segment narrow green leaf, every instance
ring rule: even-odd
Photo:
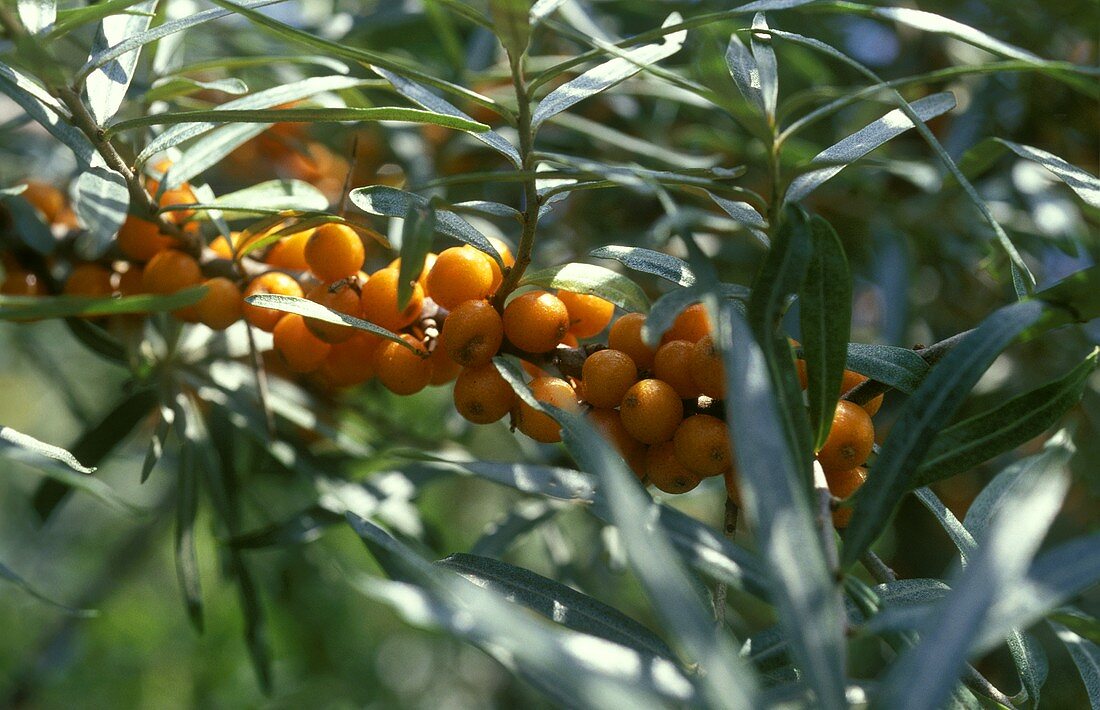
[[[641,333],[644,343],[653,348],[657,348],[663,335],[672,325],[676,319],[688,306],[704,301],[707,291],[696,286],[690,288],[676,289],[665,294],[655,301],[643,325]],[[746,287],[735,284],[720,284],[718,290],[721,299],[733,299],[743,303],[749,299],[750,291]]]
[[[129,209],[130,195],[126,182],[122,175],[106,167],[89,166],[85,168],[76,179],[74,188],[73,208],[81,224],[86,230],[77,240],[76,247],[79,254],[88,259],[97,259],[106,253],[126,218]]]
[[[695,275],[683,260],[661,252],[639,247],[609,245],[592,250],[588,256],[603,259],[614,259],[630,269],[644,273],[651,274],[684,287],[695,284]]]
[[[516,543],[518,539],[552,519],[562,510],[562,506],[554,501],[537,499],[522,502],[501,518],[490,523],[482,534],[470,549],[471,554],[483,557],[500,558]]]
[[[752,23],[751,48],[757,71],[760,97],[764,114],[770,126],[775,124],[776,108],[778,101],[778,69],[776,55],[771,43],[771,37],[766,34],[768,26],[764,13],[760,12],[755,15]],[[765,33],[757,33],[756,30],[764,30]]]
[[[910,395],[917,390],[929,370],[929,364],[911,349],[890,346],[852,343],[848,347],[846,367],[888,385],[893,388]]]
[[[191,95],[198,92],[213,91],[239,96],[248,93],[248,87],[242,80],[235,78],[230,78],[218,80],[201,81],[181,76],[177,76],[157,81],[153,87],[144,94],[144,99],[148,102],[166,100]]]
[[[1094,265],[1071,274],[1053,285],[1037,293],[1035,297],[1067,312],[1074,322],[1083,323],[1100,316],[1100,265]]]
[[[124,314],[161,312],[170,311],[195,303],[201,299],[206,291],[206,286],[197,286],[169,295],[144,294],[135,296],[115,297],[51,296],[0,296],[0,321],[50,318],[91,317]]]
[[[5,581],[17,587],[30,596],[48,605],[61,610],[67,615],[79,618],[94,618],[100,613],[93,609],[81,609],[72,607],[56,601],[39,591],[22,577],[5,564],[0,563],[0,579]]]
[[[918,487],[958,474],[1030,440],[1057,423],[1065,413],[1081,399],[1089,378],[1097,367],[1097,352],[1096,351],[1065,376],[1042,387],[1014,398],[996,407],[959,422],[939,432],[933,441],[926,458],[910,479],[909,486]]]
[[[101,66],[86,76],[84,92],[92,115],[97,125],[102,126],[115,115],[122,103],[134,75],[140,54],[140,45],[130,51],[117,56],[110,62]],[[105,52],[129,38],[145,32],[148,28],[157,5],[156,0],[143,0],[127,12],[106,16],[101,22],[91,48],[91,57]]]
[[[240,549],[258,549],[310,543],[318,539],[328,527],[344,521],[344,516],[320,506],[313,506],[285,520],[267,525],[259,529],[233,536],[226,542],[232,547]]]
[[[1011,151],[1020,157],[1034,162],[1044,167],[1068,186],[1086,203],[1095,208],[1100,208],[1100,180],[1086,171],[1053,154],[1035,147],[994,137],[988,139],[968,150],[960,164],[965,174],[971,176],[978,174],[1004,152]]]
[[[1085,639],[1061,624],[1051,622],[1051,625],[1059,639],[1069,652],[1078,670],[1085,687],[1092,708],[1100,707],[1100,647],[1095,643]]]
[[[414,352],[419,352],[416,348],[402,340],[400,336],[375,324],[350,315],[333,310],[307,299],[275,294],[257,294],[244,299],[251,305],[299,315],[305,318],[309,318],[336,325],[343,325],[372,333],[402,345]]]
[[[59,447],[45,443],[8,427],[0,426],[0,448],[4,451],[6,458],[20,461],[36,467],[49,466],[60,464],[77,473],[90,475],[95,471],[95,467],[87,467],[81,464],[72,453]]]
[[[575,262],[526,273],[518,285],[561,289],[579,293],[596,295],[628,311],[646,313],[649,309],[649,302],[643,290],[626,276],[599,266]]]
[[[143,462],[139,482],[144,483],[163,456],[164,445],[171,430],[175,417],[175,411],[170,407],[161,406],[160,411],[160,417]]]
[[[173,405],[179,426],[182,432],[177,477],[176,523],[174,539],[175,563],[178,581],[189,618],[195,629],[201,633],[203,629],[203,606],[199,568],[195,546],[195,523],[198,507],[199,469],[198,454],[194,440],[196,423],[190,419],[182,403],[186,400],[186,395],[180,394]]]
[[[828,435],[839,395],[847,358],[847,350],[850,334],[852,293],[850,273],[846,254],[838,236],[829,223],[815,214],[810,223],[814,252],[800,294],[800,316],[802,344],[806,365],[808,384],[807,388],[810,422],[814,437],[814,450],[820,449]]]
[[[419,278],[423,270],[426,258],[431,248],[436,219],[435,211],[431,204],[426,205],[410,201],[408,209],[402,225],[402,241],[399,255],[400,259],[399,279],[397,289],[398,308],[403,309],[408,305],[413,293],[413,286]]]
[[[1096,644],[1100,644],[1100,619],[1086,613],[1075,607],[1064,606],[1048,616],[1049,620],[1062,624],[1072,631]]]
[[[531,30],[530,15],[532,3],[528,0],[489,0],[489,14],[492,20],[494,32],[508,53],[517,60],[526,52],[530,40]]]
[[[41,215],[28,201],[17,193],[5,193],[0,198],[3,203],[12,222],[12,232],[24,244],[40,254],[47,255],[53,252],[57,245],[58,241]]]
[[[1002,308],[992,314],[948,353],[930,373],[916,392],[907,401],[898,421],[880,450],[872,475],[855,496],[856,509],[845,537],[842,564],[846,567],[859,559],[881,532],[906,489],[908,480],[924,460],[935,437],[958,408],[971,389],[997,356],[1018,337],[1045,317],[1046,309],[1039,301],[1023,301]]]
[[[753,54],[736,33],[730,35],[725,56],[727,67],[736,87],[744,99],[762,116],[767,115],[762,92],[762,85],[759,66]],[[774,61],[774,51],[772,57]]]
[[[0,92],[4,93],[22,108],[33,119],[52,135],[71,149],[80,164],[102,167],[104,163],[91,142],[84,134],[70,123],[71,113],[40,85],[25,75],[3,63],[0,63]]]

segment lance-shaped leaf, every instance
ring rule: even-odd
[[[178,425],[182,444],[178,461],[177,480],[176,523],[174,538],[175,562],[177,577],[189,619],[194,627],[201,632],[203,628],[203,606],[199,568],[195,546],[195,523],[198,507],[200,461],[197,448],[198,424],[193,419],[197,414],[185,407],[186,395],[180,392],[172,404]]]
[[[349,195],[351,202],[367,213],[383,216],[405,218],[413,204],[427,209],[430,200],[419,195],[394,188],[378,185],[372,185],[353,189]],[[464,242],[487,254],[503,267],[500,255],[486,237],[468,222],[452,211],[434,208],[435,218],[434,222],[436,231]]]
[[[823,163],[828,165],[802,174],[793,180],[783,198],[787,201],[800,201],[847,166],[892,139],[914,127],[914,123],[899,109],[895,109],[881,118],[816,155],[810,164]],[[910,103],[913,112],[924,122],[951,110],[957,105],[954,95],[949,92],[940,92]]]
[[[322,211],[328,207],[328,200],[322,192],[312,185],[300,180],[270,180],[230,193],[219,196],[208,205],[173,205],[171,209],[186,210],[202,210],[215,209],[229,213],[277,210]]]
[[[86,231],[77,240],[76,247],[79,254],[88,259],[96,259],[105,254],[126,218],[130,201],[130,193],[125,180],[121,174],[107,167],[86,167],[75,181],[73,207],[80,222]]]
[[[636,74],[647,66],[673,55],[680,50],[687,36],[686,29],[667,34],[661,43],[646,45],[630,50],[623,51],[621,55],[591,69],[554,90],[540,101],[532,115],[532,123],[535,130],[544,121],[583,100],[608,89]],[[680,23],[680,17],[678,13],[672,13],[663,26]]]
[[[80,618],[93,618],[98,616],[98,611],[91,609],[77,609],[54,600],[41,592],[5,564],[0,563],[0,579],[13,585],[32,597],[44,603],[61,610],[68,615]]]
[[[257,294],[244,299],[251,305],[299,315],[305,318],[309,318],[336,325],[342,325],[369,332],[400,344],[414,352],[420,352],[413,346],[401,339],[399,335],[368,321],[326,307],[309,299],[275,294]]]
[[[85,92],[92,115],[98,125],[103,126],[117,112],[123,101],[134,74],[140,54],[140,45],[132,50],[118,56],[95,69],[85,80]],[[128,12],[111,15],[102,20],[91,49],[91,57],[106,52],[119,43],[147,31],[157,4],[156,0],[144,0],[131,8]]]
[[[1008,151],[1020,157],[1034,162],[1045,168],[1073,190],[1084,202],[1095,208],[1100,208],[1100,180],[1088,172],[1053,154],[1035,147],[994,137],[987,139],[967,150],[959,164],[962,171],[969,177],[975,177],[993,164],[996,159]]]
[[[19,0],[17,6],[19,17],[27,31],[33,34],[39,34],[51,29],[56,20],[57,12],[57,0]]]
[[[596,295],[628,311],[645,313],[649,310],[649,302],[641,288],[626,276],[599,266],[575,262],[526,273],[518,285],[523,286],[531,285],[565,290],[580,293]]]
[[[424,108],[439,114],[451,116],[472,122],[476,121],[447,101],[437,96],[423,86],[378,66],[371,66],[373,70],[387,80],[397,92]],[[497,132],[491,130],[471,133],[475,138],[502,154],[517,168],[521,167],[522,160],[516,148]]]
[[[759,66],[753,54],[736,33],[731,35],[725,56],[726,64],[736,86],[744,99],[749,102],[760,115],[767,115],[762,92],[762,85]]]
[[[846,363],[851,319],[851,277],[845,252],[838,236],[829,223],[819,216],[814,216],[810,222],[814,252],[800,294],[800,318],[803,353],[806,365],[808,402],[811,427],[814,435],[814,450],[820,449],[828,435],[837,403]]]
[[[654,275],[684,287],[695,284],[695,276],[688,265],[682,259],[646,248],[609,245],[592,250],[588,255],[596,258],[617,260],[625,266],[633,270]]]
[[[107,315],[171,311],[195,303],[201,299],[206,291],[205,285],[186,289],[170,295],[160,295],[146,294],[122,297],[42,296],[29,297],[0,295],[0,321],[11,320],[75,317],[91,317]]]
[[[247,85],[241,80],[236,78],[202,81],[182,76],[178,76],[156,81],[154,86],[143,95],[146,102],[165,100],[185,96],[204,91],[215,91],[236,96],[247,94],[249,90]]]
[[[526,52],[530,40],[531,28],[531,0],[489,0],[489,13],[493,23],[493,29],[497,37],[508,53],[517,59]]]
[[[778,99],[778,70],[777,61],[774,49],[771,45],[771,39],[767,32],[769,28],[764,13],[759,11],[754,18],[752,24],[753,33],[751,37],[751,47],[756,66],[759,83],[759,90],[764,112],[769,124],[774,124]],[[757,30],[763,30],[758,34]]]
[[[890,346],[853,343],[848,345],[847,368],[856,371],[902,392],[910,394],[919,387],[929,369],[928,363],[911,349]]]
[[[1062,624],[1052,622],[1051,625],[1057,636],[1070,654],[1078,670],[1085,688],[1091,707],[1100,707],[1100,646],[1078,635]]]
[[[747,229],[765,246],[770,246],[770,241],[764,230],[768,227],[767,222],[757,209],[747,202],[730,200],[719,196],[707,190],[708,196],[733,220]]]
[[[482,534],[470,549],[471,554],[485,557],[500,558],[523,536],[552,519],[563,509],[562,505],[552,500],[535,499],[521,502],[503,517],[489,523]]]
[[[708,292],[700,286],[682,289],[676,289],[665,294],[655,301],[642,327],[641,334],[644,343],[655,350],[659,345],[662,337],[672,326],[679,315],[691,305],[705,301]],[[721,298],[738,300],[743,302],[749,300],[750,292],[748,288],[734,284],[720,284],[716,290]]]
[[[728,306],[722,310],[719,330],[727,377],[726,408],[743,501],[771,577],[770,594],[788,639],[793,660],[815,691],[816,703],[822,707],[845,707],[845,652],[844,619],[839,586],[828,568],[820,540],[813,526],[808,494],[809,471],[804,458],[795,451],[780,410],[785,404],[776,394],[779,388],[764,349],[770,344],[760,344],[744,316]],[[763,336],[773,342],[770,330]]]
[[[958,474],[1030,440],[1057,423],[1065,413],[1080,400],[1089,378],[1097,367],[1097,354],[1095,350],[1092,354],[1065,376],[1042,387],[1014,398],[996,407],[959,422],[941,431],[934,440],[925,460],[909,482],[912,487],[926,486],[933,482]]]
[[[400,251],[400,262],[397,295],[398,308],[403,309],[407,306],[413,294],[413,285],[422,273],[427,255],[430,250],[436,222],[435,210],[432,206],[411,202],[402,226],[402,241]]]
[[[855,495],[856,510],[846,534],[842,560],[845,567],[859,559],[885,527],[895,507],[907,488],[907,482],[926,456],[933,440],[996,357],[1018,337],[1041,320],[1047,311],[1039,301],[1022,301],[1000,309],[988,317],[947,354],[925,379],[921,386],[906,403],[898,421],[883,445],[875,462],[874,473]]]
[[[21,190],[17,192],[7,192],[0,194],[0,199],[3,203],[12,222],[13,231],[16,237],[29,247],[40,254],[45,255],[49,254],[56,248],[58,241],[36,208],[20,194]]]

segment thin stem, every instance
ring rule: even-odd
[[[739,511],[738,505],[727,495],[724,508],[724,518],[723,535],[732,542],[735,540]],[[716,623],[719,627],[724,624],[726,609],[726,600],[728,584],[721,582],[716,585],[714,596],[714,612]]]

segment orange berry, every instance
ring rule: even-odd
[[[411,395],[425,388],[431,380],[432,368],[421,342],[409,334],[402,334],[401,338],[404,342],[415,347],[417,352],[410,351],[407,347],[393,341],[387,340],[380,345],[376,351],[374,360],[376,375],[381,383],[392,392],[401,395]]]
[[[453,394],[455,407],[459,414],[469,421],[479,424],[488,424],[499,420],[512,409],[515,403],[515,394],[510,384],[502,377],[497,368],[491,363],[463,369],[456,380]]]
[[[695,343],[703,337],[710,333],[710,327],[705,308],[700,302],[689,307],[679,314],[671,326],[662,336],[661,343],[677,340],[685,340],[691,343]]]
[[[261,294],[273,294],[302,297],[303,293],[300,285],[293,277],[278,271],[269,271],[258,276],[251,281],[245,290],[244,297]],[[245,319],[254,326],[264,331],[272,332],[282,315],[282,312],[245,303],[243,309]]]
[[[175,188],[166,190],[161,197],[158,205],[162,208],[177,205],[193,204],[199,202],[190,187],[184,186]],[[180,224],[190,219],[195,214],[194,210],[173,210],[165,213],[165,215],[170,221]]]
[[[597,296],[566,291],[559,291],[557,295],[567,308],[570,322],[570,333],[581,339],[593,337],[602,331],[610,322],[614,312],[614,304]]]
[[[272,266],[276,268],[298,271],[304,271],[310,268],[305,255],[306,245],[316,229],[309,229],[285,236],[274,244],[266,256],[265,261]]]
[[[56,223],[63,212],[67,207],[67,201],[63,193],[52,185],[34,180],[26,182],[26,188],[20,195],[41,213],[47,224]]]
[[[585,384],[585,400],[595,407],[613,408],[619,406],[627,392],[637,379],[637,369],[630,357],[621,351],[606,349],[590,354],[585,360],[582,367],[582,379]]]
[[[273,331],[274,349],[279,353],[290,370],[299,373],[309,373],[319,368],[331,351],[331,345],[314,336],[305,323],[305,319],[296,314],[285,313],[280,318]]]
[[[579,347],[579,342],[576,336],[572,332],[567,332],[562,338],[558,345],[563,345],[567,347],[574,348]]]
[[[223,236],[218,236],[208,245],[211,250],[218,258],[229,260],[234,259],[234,248],[232,243]],[[231,232],[233,243],[236,243],[239,232]]]
[[[732,453],[730,444],[728,427],[724,421],[709,415],[697,414],[684,419],[676,431],[673,440],[677,459],[688,469],[703,477],[722,475],[732,467]]]
[[[78,263],[72,270],[64,286],[63,293],[66,295],[96,297],[110,296],[113,291],[111,284],[111,271],[104,267],[94,263]]]
[[[652,368],[656,351],[644,343],[641,336],[641,329],[645,322],[645,315],[638,313],[629,313],[616,320],[609,331],[608,344],[610,348],[624,352],[632,359],[641,372]]]
[[[525,402],[519,399],[516,420],[516,425],[519,430],[531,438],[543,443],[553,443],[561,440],[561,426],[547,414],[536,410]],[[580,408],[573,389],[565,380],[554,377],[538,377],[529,383],[530,390],[537,401],[571,412],[578,412]]]
[[[460,374],[463,369],[461,365],[449,357],[442,348],[437,346],[428,358],[432,372],[429,384],[435,386],[441,386],[456,379]]]
[[[587,415],[589,421],[596,430],[611,444],[640,480],[645,476],[645,467],[646,445],[631,436],[623,424],[620,413],[616,409],[602,408],[594,408]]]
[[[38,279],[36,275],[18,267],[7,269],[3,283],[0,287],[0,294],[19,296],[32,296],[45,295],[46,291],[43,283]]]
[[[868,380],[869,377],[860,373],[850,370],[845,370],[842,381],[840,392],[842,396],[857,386]],[[880,394],[861,405],[869,415],[874,416],[879,410],[883,402],[884,395]]]
[[[690,399],[695,398],[701,393],[691,371],[692,363],[693,344],[685,340],[673,340],[665,343],[658,348],[654,361],[653,372],[655,377],[666,382],[673,387],[679,397],[683,399]]]
[[[697,390],[702,394],[715,399],[724,399],[726,384],[722,357],[712,335],[706,335],[693,346],[690,359],[690,370]]]
[[[382,343],[382,338],[367,332],[355,331],[351,338],[333,345],[319,369],[323,377],[331,384],[337,387],[348,387],[365,382],[375,376],[374,361],[375,353]]]
[[[438,255],[434,253],[430,252],[426,255],[423,267],[417,281],[427,295],[428,291],[427,282],[428,276],[437,259]],[[396,258],[388,264],[387,268],[391,268],[400,269],[401,259]]]
[[[695,488],[702,480],[700,476],[686,468],[676,456],[674,442],[666,441],[649,447],[646,456],[645,470],[648,480],[657,488],[667,493],[679,494],[687,492]]]
[[[335,223],[326,223],[317,228],[308,239],[304,248],[304,256],[309,267],[317,277],[326,282],[333,282],[353,275],[361,269],[365,260],[365,248],[361,239],[356,231],[347,225]]]
[[[139,261],[147,261],[151,259],[157,254],[171,247],[176,242],[172,238],[161,233],[158,226],[152,222],[129,215],[123,223],[117,236],[117,245],[121,252],[129,259]]]
[[[826,471],[826,477],[830,493],[834,496],[843,500],[848,498],[866,481],[867,470],[856,466],[856,468],[831,472]],[[841,529],[847,528],[853,512],[853,507],[841,507],[832,511],[832,515],[834,527]]]
[[[521,360],[521,366],[531,379],[542,377],[546,377],[551,376],[549,372],[526,360]]]
[[[805,390],[808,385],[808,373],[806,364],[803,359],[797,359],[795,362],[796,370],[799,380],[801,388]]]
[[[497,354],[503,341],[503,322],[501,316],[489,302],[482,300],[470,300],[462,303],[451,311],[444,322],[440,335],[440,345],[449,357],[462,366],[469,367],[486,364]]]
[[[207,288],[207,293],[194,306],[195,311],[198,321],[215,330],[224,330],[241,318],[243,310],[242,294],[237,284],[225,277],[216,277],[207,280],[204,284]]]
[[[398,309],[397,290],[400,274],[396,268],[386,268],[372,274],[361,287],[360,304],[363,317],[367,320],[391,331],[399,331],[414,322],[422,311],[424,296],[420,283],[414,283],[411,297],[407,305],[402,309]]]
[[[122,296],[130,296],[137,295],[143,292],[143,269],[140,264],[123,262],[115,265],[115,272],[112,276],[112,290]]]
[[[620,410],[623,423],[629,433],[635,438],[647,444],[656,444],[671,439],[683,418],[683,403],[671,385],[658,379],[645,379],[634,384],[627,391],[622,401]]]
[[[515,298],[506,306],[503,316],[504,333],[510,342],[521,350],[532,353],[547,352],[554,349],[568,331],[569,317],[566,307],[556,296],[544,291],[530,291]]]
[[[167,249],[155,255],[145,267],[143,274],[143,286],[147,292],[157,294],[171,294],[191,286],[197,285],[204,280],[199,263],[192,257],[178,250]]]
[[[874,440],[874,427],[869,414],[860,406],[845,400],[839,400],[837,405],[828,437],[818,453],[817,457],[826,472],[852,469],[864,463],[872,451]]]
[[[320,284],[311,289],[306,295],[308,299],[335,311],[358,318],[361,316],[360,295],[344,280],[331,284]],[[317,337],[331,344],[343,342],[351,338],[357,331],[351,326],[334,324],[307,317],[306,324]]]
[[[431,298],[442,307],[451,310],[467,300],[482,300],[492,293],[493,278],[492,259],[481,252],[468,246],[448,248],[439,254],[427,277],[427,290]]]

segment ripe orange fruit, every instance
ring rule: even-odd
[[[834,496],[843,500],[848,498],[865,482],[867,475],[866,469],[859,467],[850,469],[831,472],[826,471],[826,477],[830,493]],[[853,512],[853,507],[843,507],[832,510],[832,515],[834,527],[841,529],[847,528]]]
[[[570,348],[574,348],[579,347],[579,342],[577,338],[573,333],[567,332],[563,337],[559,343],[559,346],[563,345]]]
[[[486,299],[492,292],[493,280],[492,259],[468,245],[448,248],[439,254],[427,277],[427,290],[433,300],[442,307],[449,310],[454,309],[464,301]]]
[[[692,371],[692,357],[694,344],[685,340],[672,340],[666,342],[658,348],[654,361],[653,370],[655,377],[666,382],[671,385],[681,399],[690,399],[698,397],[700,390],[694,379]]]
[[[433,386],[441,386],[456,379],[462,371],[463,367],[448,356],[443,349],[444,348],[437,346],[432,352],[428,359],[431,369],[431,377],[429,384]]]
[[[617,319],[610,329],[608,339],[608,346],[612,349],[619,350],[631,357],[637,367],[641,371],[649,370],[653,365],[655,354],[655,350],[644,343],[641,336],[641,330],[646,320],[644,315],[640,313],[628,313]]]
[[[850,370],[845,370],[842,381],[840,395],[846,394],[855,387],[869,379],[869,377],[860,373]],[[865,409],[869,415],[873,416],[879,411],[885,395],[881,394],[860,405]]]
[[[234,259],[234,249],[233,244],[235,244],[239,236],[239,232],[232,232],[230,237],[234,240],[232,244],[223,236],[219,236],[210,242],[208,246],[218,258],[229,260]]]
[[[569,315],[565,305],[555,296],[545,291],[537,290],[525,293],[512,300],[504,309],[503,320],[504,333],[510,342],[521,350],[532,353],[547,352],[554,349],[568,331]]]
[[[511,386],[501,375],[492,363],[462,369],[455,383],[453,396],[456,409],[466,420],[479,424],[488,424],[499,420],[513,408],[516,398]]]
[[[157,254],[171,247],[176,242],[172,238],[161,233],[155,223],[129,215],[123,223],[117,236],[117,244],[121,252],[129,259],[139,261],[147,261],[151,259]]]
[[[143,286],[147,292],[157,294],[170,294],[203,282],[203,276],[198,262],[188,254],[174,249],[167,249],[156,254],[146,265],[143,272]]]
[[[269,271],[258,276],[251,281],[245,290],[244,297],[261,294],[273,294],[302,297],[303,293],[300,285],[294,278],[282,272],[276,271]],[[282,315],[282,312],[245,303],[243,309],[245,319],[254,326],[264,331],[272,332]]]
[[[193,204],[199,202],[190,187],[184,186],[175,188],[166,190],[163,194],[159,202],[161,208],[177,205]],[[194,210],[173,210],[165,213],[166,218],[173,222],[180,224],[190,219],[194,214]]]
[[[685,467],[703,477],[721,475],[732,466],[732,454],[729,437],[728,427],[724,421],[709,415],[697,414],[684,419],[677,429],[673,438],[676,456]]]
[[[570,322],[570,333],[581,339],[593,337],[602,331],[610,322],[614,312],[614,304],[597,296],[566,291],[559,291],[558,296],[568,310]]]
[[[816,456],[826,472],[848,470],[861,465],[866,461],[872,450],[874,442],[874,427],[869,414],[860,406],[845,400],[839,400],[837,405],[829,435]]]
[[[143,292],[143,267],[137,263],[120,262],[115,264],[115,271],[112,277],[112,290],[122,296],[130,296],[137,295]]]
[[[398,309],[397,292],[399,273],[396,268],[386,268],[373,273],[361,287],[360,302],[361,311],[365,319],[391,331],[399,331],[414,322],[420,314],[423,306],[423,290],[418,283],[413,283],[413,292],[407,305],[402,309]]]
[[[683,465],[676,456],[674,442],[666,441],[649,447],[646,456],[646,466],[645,470],[648,480],[658,489],[668,493],[678,494],[687,492],[698,486],[702,478]]]
[[[40,212],[47,224],[55,224],[67,206],[67,201],[63,193],[52,185],[38,181],[31,180],[26,182],[26,187],[21,196]]]
[[[712,335],[706,335],[693,346],[690,361],[690,371],[697,389],[704,395],[716,399],[724,399],[726,384],[722,357]]]
[[[311,289],[306,295],[308,299],[335,311],[358,318],[361,317],[360,296],[345,279],[331,284],[320,284]],[[357,331],[350,326],[334,324],[307,317],[306,324],[317,337],[331,344],[340,343],[350,339]]]
[[[319,368],[329,354],[332,346],[313,335],[305,323],[305,319],[296,314],[285,313],[280,318],[273,331],[274,347],[290,370],[299,373],[309,373]]]
[[[536,410],[519,399],[516,418],[516,425],[519,430],[528,436],[542,443],[553,443],[561,440],[561,426],[547,414]],[[578,412],[579,407],[574,390],[565,380],[554,377],[538,377],[528,384],[536,400],[567,411]]]
[[[425,388],[430,382],[432,370],[422,343],[410,334],[402,334],[400,339],[416,348],[416,353],[393,341],[387,340],[380,345],[375,353],[374,363],[377,379],[391,392],[401,395],[411,395]]]
[[[710,333],[710,327],[705,308],[700,302],[687,308],[674,320],[673,325],[662,335],[661,344],[674,340],[685,340],[693,344]]]
[[[503,341],[503,322],[501,316],[489,302],[482,300],[469,300],[459,305],[450,312],[444,322],[440,335],[440,345],[449,357],[462,366],[471,367],[488,363],[499,350]]]
[[[428,291],[427,282],[428,276],[438,257],[435,253],[430,252],[426,255],[423,267],[417,281],[420,284],[426,295],[428,295]],[[388,264],[387,268],[394,268],[400,270],[401,258],[395,258]]]
[[[637,369],[630,357],[621,351],[606,349],[594,353],[586,358],[582,367],[582,380],[585,385],[585,400],[597,408],[613,408],[619,406],[630,387],[636,382],[638,375]]]
[[[329,353],[319,369],[323,377],[331,384],[337,387],[348,387],[366,382],[374,376],[374,356],[382,341],[382,337],[361,331],[355,331],[352,337],[343,342],[332,345]]]
[[[361,269],[365,260],[365,248],[361,239],[356,231],[347,225],[336,223],[327,223],[317,227],[304,246],[304,257],[311,271],[323,281],[332,282],[354,275]]]
[[[64,295],[96,297],[110,296],[113,290],[111,284],[111,271],[96,263],[87,262],[75,265],[66,281],[63,291]]]
[[[602,408],[596,408],[589,411],[587,415],[589,423],[611,444],[640,480],[645,477],[645,467],[646,445],[631,436],[623,424],[620,413],[616,409]]]
[[[241,318],[243,311],[242,295],[238,285],[226,277],[216,277],[204,281],[208,292],[193,306],[198,321],[215,330],[224,330]]]
[[[46,291],[45,286],[32,272],[16,267],[6,269],[4,281],[0,288],[0,293],[5,295],[30,296],[45,295]]]
[[[624,426],[633,437],[647,444],[656,444],[671,439],[683,418],[683,403],[671,385],[658,379],[646,379],[638,382],[629,388],[621,403],[621,415]]]
[[[276,268],[298,271],[304,271],[310,268],[305,255],[306,245],[316,229],[307,229],[283,237],[272,246],[265,259],[267,263]]]

